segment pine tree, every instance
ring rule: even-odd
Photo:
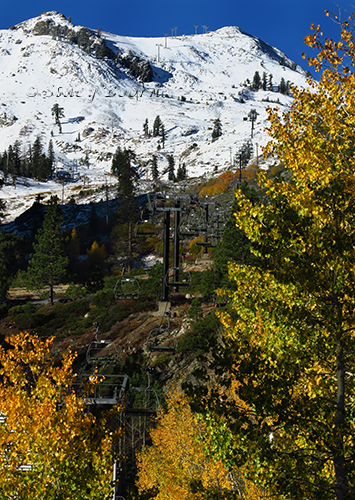
[[[258,91],[261,87],[261,80],[260,75],[258,71],[255,71],[252,84],[252,89]]]
[[[23,239],[13,233],[9,233],[2,231],[4,232],[0,232],[0,306],[5,302],[8,289],[12,278],[18,268],[18,263],[23,256],[21,254],[22,240]],[[3,211],[6,206],[4,201],[0,199],[0,221],[3,214]]]
[[[126,222],[131,219],[132,215],[129,215],[132,209],[132,205],[135,205],[134,198],[135,186],[139,179],[138,170],[133,164],[135,157],[135,153],[131,150],[117,148],[112,160],[111,170],[117,177],[117,194],[125,206],[125,210],[127,214],[125,221]]]
[[[7,168],[8,174],[10,174],[11,175],[13,184],[15,184],[16,180],[15,163],[14,157],[14,153],[12,145],[9,145],[8,151],[7,154]]]
[[[8,173],[8,154],[7,150],[5,150],[2,155],[1,160],[1,169],[3,173],[4,181],[5,183]]]
[[[4,217],[4,213],[6,208],[6,204],[5,200],[1,199],[0,200],[0,222],[3,217]]]
[[[288,90],[288,86],[285,81],[283,77],[282,76],[279,87],[279,92],[284,95],[288,95],[289,91]]]
[[[54,155],[53,142],[51,138],[48,145],[47,170],[47,178],[52,176],[53,175],[54,167]]]
[[[267,77],[266,72],[263,72],[262,83],[262,88],[265,92],[267,89]]]
[[[161,130],[162,122],[159,115],[157,115],[155,119],[153,124],[153,128],[152,133],[153,137],[156,137],[160,135],[161,134]]]
[[[32,160],[30,168],[30,177],[40,180],[41,178],[41,162],[42,152],[43,148],[40,136],[37,136],[34,142],[32,149]]]
[[[18,140],[16,140],[13,146],[13,154],[14,172],[16,177],[22,175],[21,154],[21,142]]]
[[[36,237],[37,242],[33,244],[34,252],[30,260],[26,276],[26,285],[29,290],[36,290],[46,287],[49,289],[49,305],[53,306],[53,293],[54,285],[59,284],[65,275],[68,262],[68,258],[65,254],[64,247],[65,240],[61,228],[63,221],[63,216],[60,208],[58,204],[58,196],[52,196],[49,201],[47,207],[47,211],[44,218],[43,229],[40,229]]]
[[[151,171],[153,180],[157,180],[157,179],[159,175],[157,163],[157,156],[155,155],[152,156],[151,165]]]
[[[212,139],[213,141],[220,137],[222,134],[222,127],[221,122],[219,118],[218,118],[214,120],[214,127],[212,133]]]
[[[165,132],[165,128],[163,124],[161,124],[160,133],[160,134],[162,138],[162,146],[163,150],[165,146],[165,140],[166,136]]]
[[[237,166],[241,166],[241,168],[245,168],[248,164],[253,152],[253,145],[251,141],[252,140],[246,140],[242,145],[236,154],[235,159]]]
[[[60,133],[62,132],[61,121],[60,123],[60,118],[64,117],[64,108],[60,107],[58,103],[56,103],[52,106],[51,111],[51,113],[55,120],[55,124],[57,124],[59,128]]]
[[[268,87],[271,92],[273,89],[273,81],[272,83],[273,75],[271,74],[269,74],[269,78]]]
[[[168,179],[171,181],[175,181],[175,173],[174,171],[175,163],[173,155],[169,155],[168,158]]]
[[[136,184],[139,179],[138,170],[132,165],[135,158],[134,152],[129,149],[122,151],[119,147],[113,156],[111,171],[117,175],[117,194],[120,201],[118,222],[120,227],[119,233],[119,238],[121,241],[118,245],[117,250],[120,254],[121,250],[128,259],[128,267],[130,271],[133,256],[133,225],[136,221],[137,217],[137,206],[135,196],[135,192]]]
[[[186,169],[186,165],[184,162],[183,164],[179,164],[179,166],[177,172],[176,180],[179,181],[185,180],[187,175]]]
[[[149,135],[149,128],[148,119],[147,117],[143,125],[143,129],[144,135],[148,137]]]
[[[24,167],[24,175],[28,177],[31,177],[32,172],[33,152],[33,148],[31,144],[30,145],[29,143],[28,148],[25,154]]]

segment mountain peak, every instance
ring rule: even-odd
[[[11,30],[16,30],[21,29],[24,33],[28,34],[32,33],[36,25],[40,25],[42,24],[46,26],[55,25],[66,25],[68,26],[72,24],[66,19],[66,17],[62,14],[55,11],[49,11],[47,12],[43,12],[38,16],[29,19],[9,28]]]
[[[280,50],[234,26],[227,26],[213,32],[165,38],[127,37],[88,29],[82,26],[75,26],[61,13],[50,11],[19,24],[12,29],[0,31],[0,153],[19,140],[21,153],[24,157],[38,135],[45,150],[51,138],[53,144],[57,170],[76,169],[78,181],[89,175],[99,184],[105,183],[110,169],[112,156],[118,146],[136,151],[137,164],[146,177],[152,155],[157,156],[162,181],[166,180],[167,157],[173,154],[176,165],[185,163],[189,176],[210,175],[230,167],[238,150],[251,135],[251,126],[248,115],[253,108],[258,115],[253,130],[254,152],[268,141],[268,137],[264,130],[267,123],[266,108],[272,103],[282,109],[287,109],[293,98],[278,91],[281,83],[291,82],[299,86],[305,86],[305,73],[291,61]],[[158,114],[165,127],[165,141],[143,130],[143,123],[148,119],[150,130]],[[51,109],[57,103],[64,112],[60,127],[56,124]],[[222,134],[216,141],[212,141],[213,124],[218,117],[222,126]],[[265,88],[255,89],[252,84],[257,72]],[[11,186],[0,189],[0,198],[4,192],[11,197]],[[39,191],[48,191],[48,185],[35,183]],[[28,180],[21,180],[25,184],[32,185]]]

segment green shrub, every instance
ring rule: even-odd
[[[154,361],[151,366],[154,367],[160,366],[162,365],[166,365],[171,359],[172,358],[168,356],[170,355],[165,354],[161,354],[163,355],[158,356]]]
[[[209,351],[210,348],[216,344],[218,331],[220,330],[221,325],[219,320],[215,313],[216,312],[210,312],[205,318],[193,324],[184,336],[184,337],[178,340],[178,352],[194,351],[196,355],[200,355]]]
[[[144,292],[147,296],[156,300],[161,299],[162,295],[163,273],[163,264],[158,260],[152,267],[149,273],[148,279],[144,283]]]
[[[201,303],[200,299],[196,297],[192,301],[188,311],[188,316],[189,318],[195,320],[193,321],[198,321],[202,316],[202,310]]]
[[[78,285],[76,285],[72,282],[67,289],[65,295],[67,296],[65,297],[74,298],[72,299],[83,297],[86,293],[86,288]]]

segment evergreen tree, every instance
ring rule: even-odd
[[[267,89],[267,77],[266,72],[263,72],[262,83],[262,88],[265,92]]]
[[[234,289],[233,285],[228,278],[228,267],[230,263],[236,263],[245,265],[253,263],[256,259],[251,252],[251,245],[243,230],[237,227],[235,223],[235,213],[238,208],[236,202],[234,202],[228,219],[223,228],[223,235],[217,246],[213,251],[213,264],[211,268],[206,270],[203,274],[200,290],[206,300],[210,299],[216,294],[215,289],[223,287],[223,288]],[[249,187],[244,180],[240,187],[241,192],[250,200],[253,205],[259,201],[259,193],[254,189]]]
[[[165,128],[163,124],[162,123],[160,130],[160,134],[162,138],[162,148],[166,147],[165,146],[165,137],[166,139]]]
[[[179,181],[185,180],[187,175],[186,168],[186,164],[184,163],[179,165],[177,172],[176,180]]]
[[[252,84],[252,89],[258,91],[261,87],[262,84],[261,81],[260,75],[258,71],[255,71]]]
[[[88,226],[89,233],[91,236],[96,234],[98,232],[99,224],[99,219],[97,215],[96,209],[96,205],[93,201],[90,204],[90,213],[89,217]]]
[[[238,167],[240,166],[244,169],[248,164],[253,152],[253,145],[251,141],[252,140],[246,140],[242,145],[236,154],[235,159],[235,161]]]
[[[79,47],[83,50],[89,53],[90,53],[92,43],[90,37],[91,39],[91,33],[88,29],[83,27],[77,33],[77,42]]]
[[[175,181],[175,173],[174,171],[175,163],[173,155],[169,155],[167,159],[168,159],[168,179],[171,181]]]
[[[15,157],[12,145],[9,145],[8,151],[7,154],[7,171],[10,176],[11,174],[13,184],[15,184],[16,180],[15,161]]]
[[[279,92],[284,95],[288,95],[289,92],[288,87],[288,86],[285,81],[283,77],[282,76],[279,87]]]
[[[30,170],[30,177],[37,179],[41,179],[42,160],[42,154],[43,148],[40,136],[37,136],[34,142],[32,149],[32,160]]]
[[[47,178],[52,176],[54,171],[54,155],[53,142],[51,138],[48,145],[47,170]]]
[[[44,218],[43,229],[40,229],[36,237],[37,242],[33,244],[34,249],[34,253],[31,258],[26,276],[26,285],[29,290],[34,290],[48,287],[49,291],[49,305],[53,306],[53,291],[54,285],[59,284],[66,274],[66,268],[69,260],[65,254],[64,247],[65,240],[61,228],[63,221],[63,216],[60,208],[58,204],[58,196],[52,196],[49,201],[47,207],[47,211]]]
[[[214,127],[212,133],[212,139],[213,141],[220,137],[222,134],[222,127],[221,122],[219,118],[218,118],[214,120]]]
[[[5,182],[8,174],[8,152],[5,150],[2,155],[1,162],[1,169],[3,173],[4,178],[4,182]]]
[[[4,232],[0,232],[0,307],[6,299],[7,292],[12,278],[18,269],[19,263],[23,258],[22,250],[23,246],[23,239],[13,233],[9,233],[2,231]],[[5,202],[0,199],[0,218],[1,220],[3,208],[5,210]]]
[[[16,140],[13,146],[13,168],[14,174],[16,177],[22,175],[21,154],[21,144],[19,140]]]
[[[284,67],[285,67],[286,62],[285,60],[285,56],[282,56],[279,61],[279,64]]]
[[[5,200],[1,199],[0,200],[0,222],[3,217],[4,217],[4,213],[6,208],[6,204]]]
[[[157,180],[157,179],[159,175],[157,163],[157,156],[155,155],[153,155],[151,162],[151,171],[153,180]]]
[[[143,125],[143,131],[145,135],[145,136],[149,136],[149,128],[148,119],[147,117]]]
[[[157,115],[155,119],[153,124],[153,128],[152,133],[153,137],[156,137],[160,135],[161,134],[161,130],[162,122],[159,115]]]
[[[30,145],[29,143],[28,148],[25,154],[23,171],[25,176],[27,177],[31,177],[32,171],[33,154],[32,151],[33,149],[31,143]]]
[[[136,221],[137,217],[137,207],[135,197],[135,187],[139,179],[138,170],[132,165],[135,158],[134,152],[129,149],[122,150],[118,148],[113,157],[111,171],[117,175],[117,194],[120,200],[119,209],[119,214],[118,218],[119,228],[117,232],[118,237],[116,247],[116,253],[123,253],[128,261],[128,269],[130,270],[133,257],[133,225]]]
[[[56,103],[52,106],[51,111],[51,113],[55,120],[55,124],[57,124],[59,128],[60,133],[62,132],[60,118],[64,117],[64,108],[60,107],[58,103]]]
[[[150,297],[156,300],[160,299],[162,295],[163,277],[163,265],[160,261],[156,261],[152,267],[149,272],[148,279],[144,281],[144,293]]]
[[[273,75],[271,74],[269,74],[269,78],[268,87],[271,92],[273,89],[273,81],[272,83]]]
[[[133,151],[129,149],[122,150],[118,147],[112,159],[111,172],[117,176],[117,195],[122,201],[122,206],[121,211],[124,210],[126,214],[124,222],[126,222],[135,218],[132,214],[132,208],[135,212],[135,202],[134,198],[135,186],[139,179],[137,168],[133,166],[133,162],[135,159],[135,155]]]

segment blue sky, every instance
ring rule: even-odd
[[[149,36],[161,36],[165,33],[171,34],[171,29],[178,26],[177,35],[194,34],[196,24],[198,34],[203,32],[202,26],[207,26],[209,30],[215,30],[224,26],[238,26],[248,33],[256,36],[280,49],[288,56],[306,69],[306,63],[301,57],[302,51],[312,52],[304,43],[304,38],[310,31],[310,23],[321,24],[324,33],[332,37],[336,36],[337,25],[325,16],[324,11],[338,12],[334,0],[255,0],[251,1],[227,0],[181,0],[177,1],[149,0],[40,0],[23,1],[11,0],[2,2],[0,24],[0,28],[4,29],[37,15],[44,11],[55,10],[71,18],[72,22],[92,28],[100,27],[105,31],[121,35],[142,37]],[[350,2],[337,4],[344,9],[352,11]]]

